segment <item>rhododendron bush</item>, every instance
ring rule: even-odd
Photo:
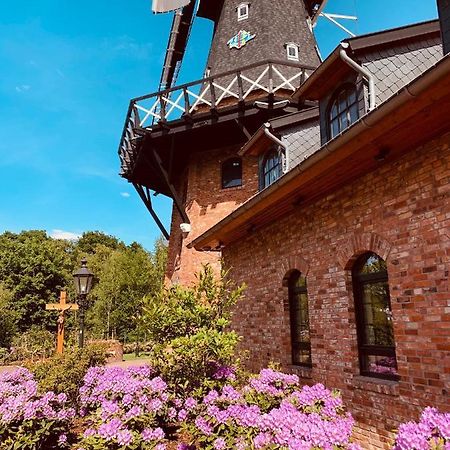
[[[164,380],[149,365],[131,368],[96,367],[89,370],[79,391],[78,405],[70,405],[66,395],[49,392],[39,393],[37,384],[30,372],[24,369],[0,376],[0,450],[46,450],[70,448],[76,450],[207,450],[243,449],[254,450],[356,450],[361,448],[351,441],[353,418],[345,410],[339,392],[329,390],[320,384],[301,387],[297,376],[266,369],[243,382],[238,380],[234,368],[217,366],[211,383],[218,383],[206,395],[181,397],[170,390]],[[450,450],[450,414],[441,413],[433,408],[425,408],[419,423],[409,422],[400,426],[393,450]]]
[[[450,450],[450,413],[441,413],[434,408],[429,407],[424,410],[418,423],[414,422],[408,422],[400,426],[394,450]]]
[[[57,395],[51,391],[38,395],[38,386],[32,375],[27,369],[21,368],[12,373],[3,374],[0,378],[0,449],[18,449],[29,450],[63,448],[67,440],[66,432],[68,431],[70,422],[75,417],[75,410],[67,405],[67,395],[63,393]]]
[[[298,376],[288,375],[265,368],[257,377],[253,378],[243,387],[236,388],[229,384],[224,386],[220,391],[211,390],[199,405],[186,405],[185,426],[194,438],[192,443],[200,443],[199,448],[219,450],[232,449],[290,449],[294,450],[321,449],[356,449],[360,447],[350,443],[353,421],[351,415],[345,412],[339,393],[330,391],[320,384],[311,387],[307,386],[300,388]]]
[[[84,433],[81,444],[83,449],[120,448],[147,449],[154,449],[161,450],[166,448],[164,426],[176,417],[176,413],[171,404],[171,398],[167,391],[167,384],[147,366],[126,369],[115,367],[110,368],[98,367],[89,369],[80,392],[81,415],[86,418],[87,428]]]

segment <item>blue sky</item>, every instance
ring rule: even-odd
[[[170,15],[151,15],[149,0],[16,0],[0,2],[0,161],[1,178],[0,233],[6,230],[44,229],[56,236],[69,236],[91,230],[100,230],[129,242],[136,241],[151,249],[160,232],[131,186],[118,176],[119,167],[117,148],[129,99],[157,90],[171,19]],[[435,0],[330,0],[325,12],[358,15],[358,22],[347,24],[352,31],[362,34],[435,18],[437,14]],[[212,24],[200,18],[195,24],[179,82],[199,79],[203,73],[211,36]],[[323,18],[315,29],[322,55],[326,56],[346,35]],[[155,206],[168,228],[170,221],[171,202],[159,195],[155,200]]]

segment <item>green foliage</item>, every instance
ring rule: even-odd
[[[236,288],[227,278],[227,272],[222,272],[221,277],[217,280],[210,265],[206,265],[197,276],[197,283],[191,288],[176,286],[162,291],[155,296],[148,296],[144,308],[145,316],[144,320],[147,331],[151,340],[160,343],[164,343],[176,338],[194,334],[203,328],[222,331],[230,324],[232,308],[242,296],[244,287]]]
[[[240,338],[235,332],[227,331],[233,307],[243,294],[243,287],[236,288],[227,278],[227,273],[223,272],[217,281],[211,268],[208,264],[197,276],[197,282],[191,289],[178,286],[164,290],[158,295],[148,298],[144,309],[143,322],[146,330],[155,344],[150,353],[152,367],[159,371],[172,389],[185,395],[199,388],[210,386],[209,382],[218,366],[236,365],[238,362],[235,356],[235,350]]]
[[[167,252],[166,246],[161,241],[157,241],[154,254],[146,251],[141,245],[134,243],[123,249],[112,250],[105,247],[97,247],[97,253],[89,259],[89,263],[99,279],[90,297],[94,302],[89,318],[96,337],[117,338],[123,341],[141,339],[143,298],[148,294],[153,295],[160,291],[163,283],[165,261]]]
[[[16,361],[34,360],[36,359],[48,357],[54,353],[55,349],[55,335],[48,331],[34,326],[29,329],[29,330],[14,337],[12,345],[12,350],[9,358],[9,362]]]
[[[13,298],[13,293],[0,283],[0,349],[9,348],[17,329],[17,319],[18,319],[16,311],[14,311],[12,302]],[[0,355],[0,361],[2,358]]]
[[[79,253],[85,255],[92,254],[96,254],[98,246],[106,247],[112,250],[125,249],[125,244],[113,236],[104,234],[103,232],[97,231],[89,231],[84,233],[83,233],[79,240],[77,241],[76,248]]]
[[[63,355],[55,355],[48,359],[29,364],[27,368],[34,374],[34,378],[38,383],[40,393],[51,391],[57,394],[65,392],[72,403],[77,402],[78,391],[83,383],[83,379],[88,369],[91,367],[105,364],[107,350],[106,346],[97,344],[88,346],[83,349],[74,349],[66,351]]]
[[[57,440],[60,435],[67,431],[66,426],[55,420],[43,419],[39,421],[33,420],[26,420],[14,426],[7,426],[0,424],[0,450],[49,450],[63,447],[58,444]]]
[[[185,396],[197,389],[199,395],[203,392],[203,388],[211,388],[211,380],[218,366],[236,365],[235,350],[240,338],[235,332],[227,332],[204,328],[193,334],[172,339],[167,345],[161,344],[156,344],[151,353],[151,364],[158,372],[173,390]]]
[[[17,326],[20,331],[28,330],[31,325],[46,327],[50,322],[50,313],[45,310],[45,304],[54,301],[55,295],[59,289],[67,285],[70,278],[72,244],[66,241],[49,238],[45,231],[25,231],[18,234],[7,232],[0,235],[0,281],[13,295],[10,303],[12,310],[17,316]]]
[[[98,338],[115,338],[138,341],[143,340],[141,317],[143,295],[155,293],[160,290],[163,282],[167,248],[162,240],[156,241],[154,253],[147,252],[141,245],[134,243],[128,246],[116,238],[98,231],[86,232],[76,243],[53,239],[47,236],[46,232],[33,230],[16,233],[6,232],[0,235],[0,347],[10,347],[16,332],[24,333],[34,327],[51,331],[54,337],[56,330],[57,312],[45,310],[46,303],[54,303],[58,301],[60,289],[64,289],[68,291],[70,301],[74,302],[76,298],[73,289],[72,273],[79,267],[82,256],[87,256],[89,267],[95,275],[94,288],[88,299],[90,305],[87,314],[87,336]],[[66,317],[66,336],[70,337],[71,332],[76,325],[76,314],[70,312]],[[34,349],[30,352],[28,343],[24,352],[13,359],[31,357],[36,353]],[[17,341],[16,345],[22,352],[23,346]]]

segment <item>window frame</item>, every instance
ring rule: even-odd
[[[309,308],[309,302],[306,277],[299,270],[295,270],[289,275],[288,282],[288,296],[289,308],[290,330],[291,358],[292,365],[307,368],[312,368],[312,357],[310,331]],[[309,338],[309,342],[302,342],[297,338],[299,335],[299,331],[301,328],[297,322],[297,318],[295,314],[294,303],[298,301],[297,296],[302,294],[306,295],[307,303],[306,313],[307,317]],[[309,363],[305,363],[297,360],[295,352],[299,350],[309,352]],[[297,286],[296,284],[300,278],[305,278],[305,286]]]
[[[286,49],[287,59],[291,61],[299,61],[299,47],[297,44],[293,43],[287,43],[286,45]],[[290,55],[289,51],[290,49],[294,49],[295,51],[295,55],[293,56]]]
[[[242,158],[235,156],[229,158],[222,162],[221,167],[221,189],[229,189],[233,188],[240,187],[243,185],[243,175]],[[227,164],[230,169],[234,168],[233,167],[233,163],[236,163],[234,162],[239,162],[239,171],[240,177],[237,177],[234,179],[239,180],[239,184],[233,184],[229,186],[225,186],[224,180],[225,170],[223,170],[227,168]]]
[[[374,273],[362,274],[361,270],[364,266],[370,257],[374,256],[385,262],[380,256],[373,252],[368,251],[358,257],[352,269],[352,281],[355,309],[355,316],[357,332],[358,356],[359,360],[360,374],[365,376],[396,381],[400,378],[398,374],[379,373],[370,371],[366,366],[366,362],[370,356],[382,356],[395,358],[396,370],[397,370],[397,362],[395,340],[395,335],[393,347],[389,346],[373,345],[365,343],[366,321],[366,316],[364,308],[364,286],[368,284],[382,283],[386,283],[387,289],[387,303],[392,317],[392,309],[389,290],[389,279],[387,270]]]
[[[237,8],[238,23],[239,22],[245,20],[249,18],[249,3],[240,3]],[[241,8],[245,8],[245,14],[241,15]]]
[[[356,84],[351,82],[347,82],[339,87],[331,97],[328,103],[328,106],[326,112],[326,116],[327,132],[329,140],[334,138],[343,132],[359,120],[360,114],[358,88]],[[339,107],[339,98],[344,93],[346,93],[346,107],[344,111],[338,111],[335,117],[332,117],[333,108],[335,104]],[[347,122],[347,126],[343,127],[340,122],[340,118],[344,115],[345,110]],[[356,107],[356,117],[352,122],[350,110],[353,106]],[[337,119],[338,129],[337,133],[333,134],[333,124]],[[348,100],[350,98],[351,94],[354,94],[354,101],[350,104]]]

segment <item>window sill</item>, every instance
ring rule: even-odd
[[[395,396],[399,396],[399,382],[392,380],[387,380],[379,378],[359,375],[353,376],[353,381],[352,383],[355,389],[360,389],[377,393],[386,395]]]
[[[243,189],[243,185],[238,185],[240,186],[226,187],[227,188],[222,187],[221,190],[223,192],[230,191],[239,190]]]
[[[297,365],[289,365],[288,368],[291,373],[296,375],[303,379],[312,379],[312,367],[303,366]]]

